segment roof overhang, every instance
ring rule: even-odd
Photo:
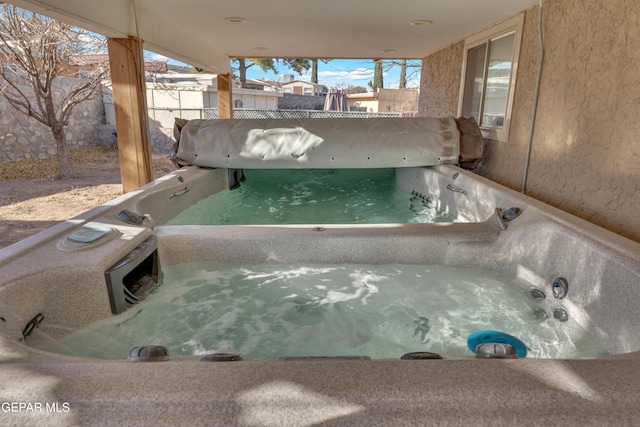
[[[16,0],[11,2],[28,10],[46,15],[113,38],[137,37],[143,40],[145,49],[218,73],[229,72],[229,57],[388,59],[419,59],[534,5],[539,0],[404,0],[400,3],[383,0],[325,0],[308,8],[300,3],[293,4],[288,0],[215,0],[81,0]],[[244,18],[239,20],[230,20],[225,18]]]

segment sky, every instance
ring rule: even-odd
[[[349,86],[364,86],[369,91],[368,83],[373,80],[374,68],[374,61],[358,59],[349,60],[341,59],[336,59],[325,63],[319,60],[318,69],[318,82],[328,87],[345,88]],[[276,81],[282,81],[284,75],[292,74],[295,80],[311,81],[311,70],[300,75],[279,63],[276,68],[279,70],[277,74],[271,71],[265,73],[257,66],[250,67],[247,71],[247,79],[265,79]],[[400,71],[399,60],[392,61],[384,61],[383,83],[385,88],[398,88]],[[419,88],[421,60],[409,60],[408,65],[413,65],[407,69],[407,88]],[[186,64],[155,54],[151,54],[153,59],[167,59],[171,63],[184,66]]]
[[[319,61],[318,68],[318,82],[328,87],[345,88],[349,86],[359,86],[368,87],[368,82],[373,81],[374,67],[374,60],[351,60],[335,59],[327,63]],[[311,81],[311,70],[300,75],[281,65],[277,67],[279,72],[277,75],[270,71],[266,74],[258,67],[251,67],[247,72],[247,78],[260,79],[265,77],[271,80],[282,80],[282,76],[286,74],[292,74],[296,80]],[[384,65],[383,81],[385,88],[398,88],[399,82],[400,68],[398,59],[396,67],[388,60]],[[407,87],[419,87],[421,61],[409,61],[418,68],[411,68],[407,70]]]

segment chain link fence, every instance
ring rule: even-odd
[[[296,119],[319,118],[352,118],[409,117],[414,116],[414,112],[381,112],[377,113],[344,111],[345,112],[333,111],[307,110],[270,110],[248,109],[233,109],[233,119]],[[201,117],[204,119],[219,119],[218,108],[204,108]]]

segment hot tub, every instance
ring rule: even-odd
[[[436,423],[461,424],[509,424],[515,422],[587,425],[640,423],[640,339],[636,329],[640,321],[636,303],[640,298],[640,245],[451,165],[397,168],[396,184],[404,190],[430,196],[456,218],[451,223],[354,225],[310,224],[257,226],[244,225],[220,226],[163,225],[170,219],[196,201],[229,187],[229,170],[185,167],[124,196],[0,251],[0,382],[2,389],[2,421],[11,424],[84,424],[100,420],[106,424],[195,424],[236,425]],[[472,355],[441,355],[442,359],[404,360],[397,358],[372,359],[359,355],[298,357],[269,360],[218,361],[212,356],[160,357],[155,361],[107,360],[57,354],[32,348],[28,343],[38,335],[57,339],[114,315],[113,288],[109,290],[104,274],[128,259],[148,262],[141,277],[153,279],[154,269],[198,261],[242,264],[314,263],[328,266],[341,263],[433,265],[480,268],[517,277],[544,291],[551,299],[556,278],[564,278],[569,287],[565,297],[556,301],[570,319],[580,324],[611,355],[598,358],[543,359],[478,359]],[[123,209],[149,215],[155,223],[127,224],[116,216]],[[80,241],[68,238],[87,228],[103,234],[94,241]],[[122,297],[120,308],[129,314],[136,302]],[[522,211],[514,220],[502,215],[514,206]],[[80,240],[93,238],[81,233]]]

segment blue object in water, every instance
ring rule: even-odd
[[[481,344],[490,343],[497,343],[508,344],[514,348],[518,357],[523,359],[527,354],[527,347],[522,341],[508,334],[502,332],[490,330],[479,330],[469,334],[467,341],[469,349],[473,352],[475,352],[476,347]]]

